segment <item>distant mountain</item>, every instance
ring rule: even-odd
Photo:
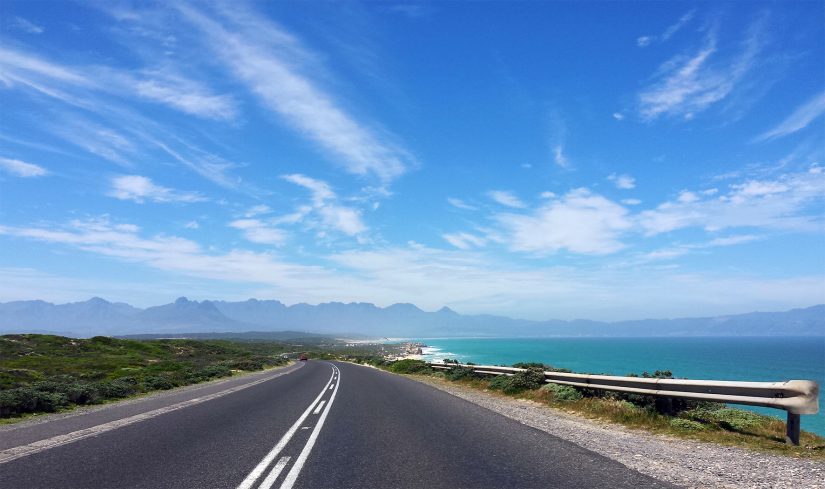
[[[346,303],[334,302],[311,305],[302,303],[288,306],[276,300],[250,300],[239,302],[213,301],[191,301],[183,297],[170,304],[142,309],[97,298],[88,301],[57,305],[37,300],[0,303],[0,332],[50,332],[76,336],[154,334],[190,336],[194,333],[225,333],[237,337],[240,332],[252,332],[256,335],[289,331],[297,332],[295,338],[308,333],[344,336],[359,334],[372,337],[551,336],[825,336],[825,304],[782,312],[758,312],[728,316],[670,319],[652,319],[612,322],[581,320],[565,321],[561,320],[531,321],[488,315],[461,315],[446,307],[434,312],[424,311],[412,304],[401,303],[382,308],[369,303]]]

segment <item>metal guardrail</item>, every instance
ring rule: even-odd
[[[768,407],[787,411],[786,441],[791,444],[798,445],[800,433],[800,414],[816,414],[819,410],[819,386],[816,382],[804,380],[791,380],[783,382],[750,382],[701,380],[644,378],[553,372],[544,372],[545,382],[592,389],[674,398]],[[431,367],[437,369],[450,369],[458,366],[471,369],[476,373],[484,375],[512,375],[525,369],[509,367],[457,364],[429,363]]]

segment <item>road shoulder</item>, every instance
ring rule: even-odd
[[[617,461],[628,467],[655,478],[686,487],[705,488],[710,487],[731,488],[738,487],[761,488],[825,488],[825,463],[753,452],[734,447],[729,447],[650,434],[607,423],[568,414],[533,401],[509,398],[440,379],[418,376],[405,376],[478,405],[527,425],[571,442]]]

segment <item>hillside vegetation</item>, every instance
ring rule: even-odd
[[[100,336],[89,339],[77,339],[48,335],[25,334],[0,336],[0,418],[17,417],[28,413],[57,411],[76,405],[95,404],[157,390],[163,390],[228,376],[238,371],[253,371],[288,363],[281,355],[291,350],[290,345],[271,342],[257,342],[201,341],[181,339],[144,341],[126,340]]]

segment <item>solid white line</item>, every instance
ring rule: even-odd
[[[263,473],[269,465],[283,449],[304,421],[309,415],[316,404],[325,393],[332,380],[332,374],[329,380],[316,398],[273,448],[248,475],[236,489],[251,489],[252,486]],[[334,366],[333,368],[333,376],[334,374]]]
[[[184,401],[150,411],[94,426],[80,430],[0,451],[0,464],[43,451],[94,436],[174,411],[212,400],[253,386],[295,371],[297,368],[270,376],[208,395]]]
[[[340,371],[338,371],[339,379],[323,413],[319,419],[304,448],[299,455],[279,489],[292,489],[301,471],[303,466],[311,451],[323,426],[333,404],[340,384]]]
[[[319,414],[321,410],[326,402],[326,400],[322,400],[317,406],[313,413],[315,415]]]
[[[290,456],[285,456],[280,458],[266,478],[259,487],[259,489],[270,489],[291,458]]]

